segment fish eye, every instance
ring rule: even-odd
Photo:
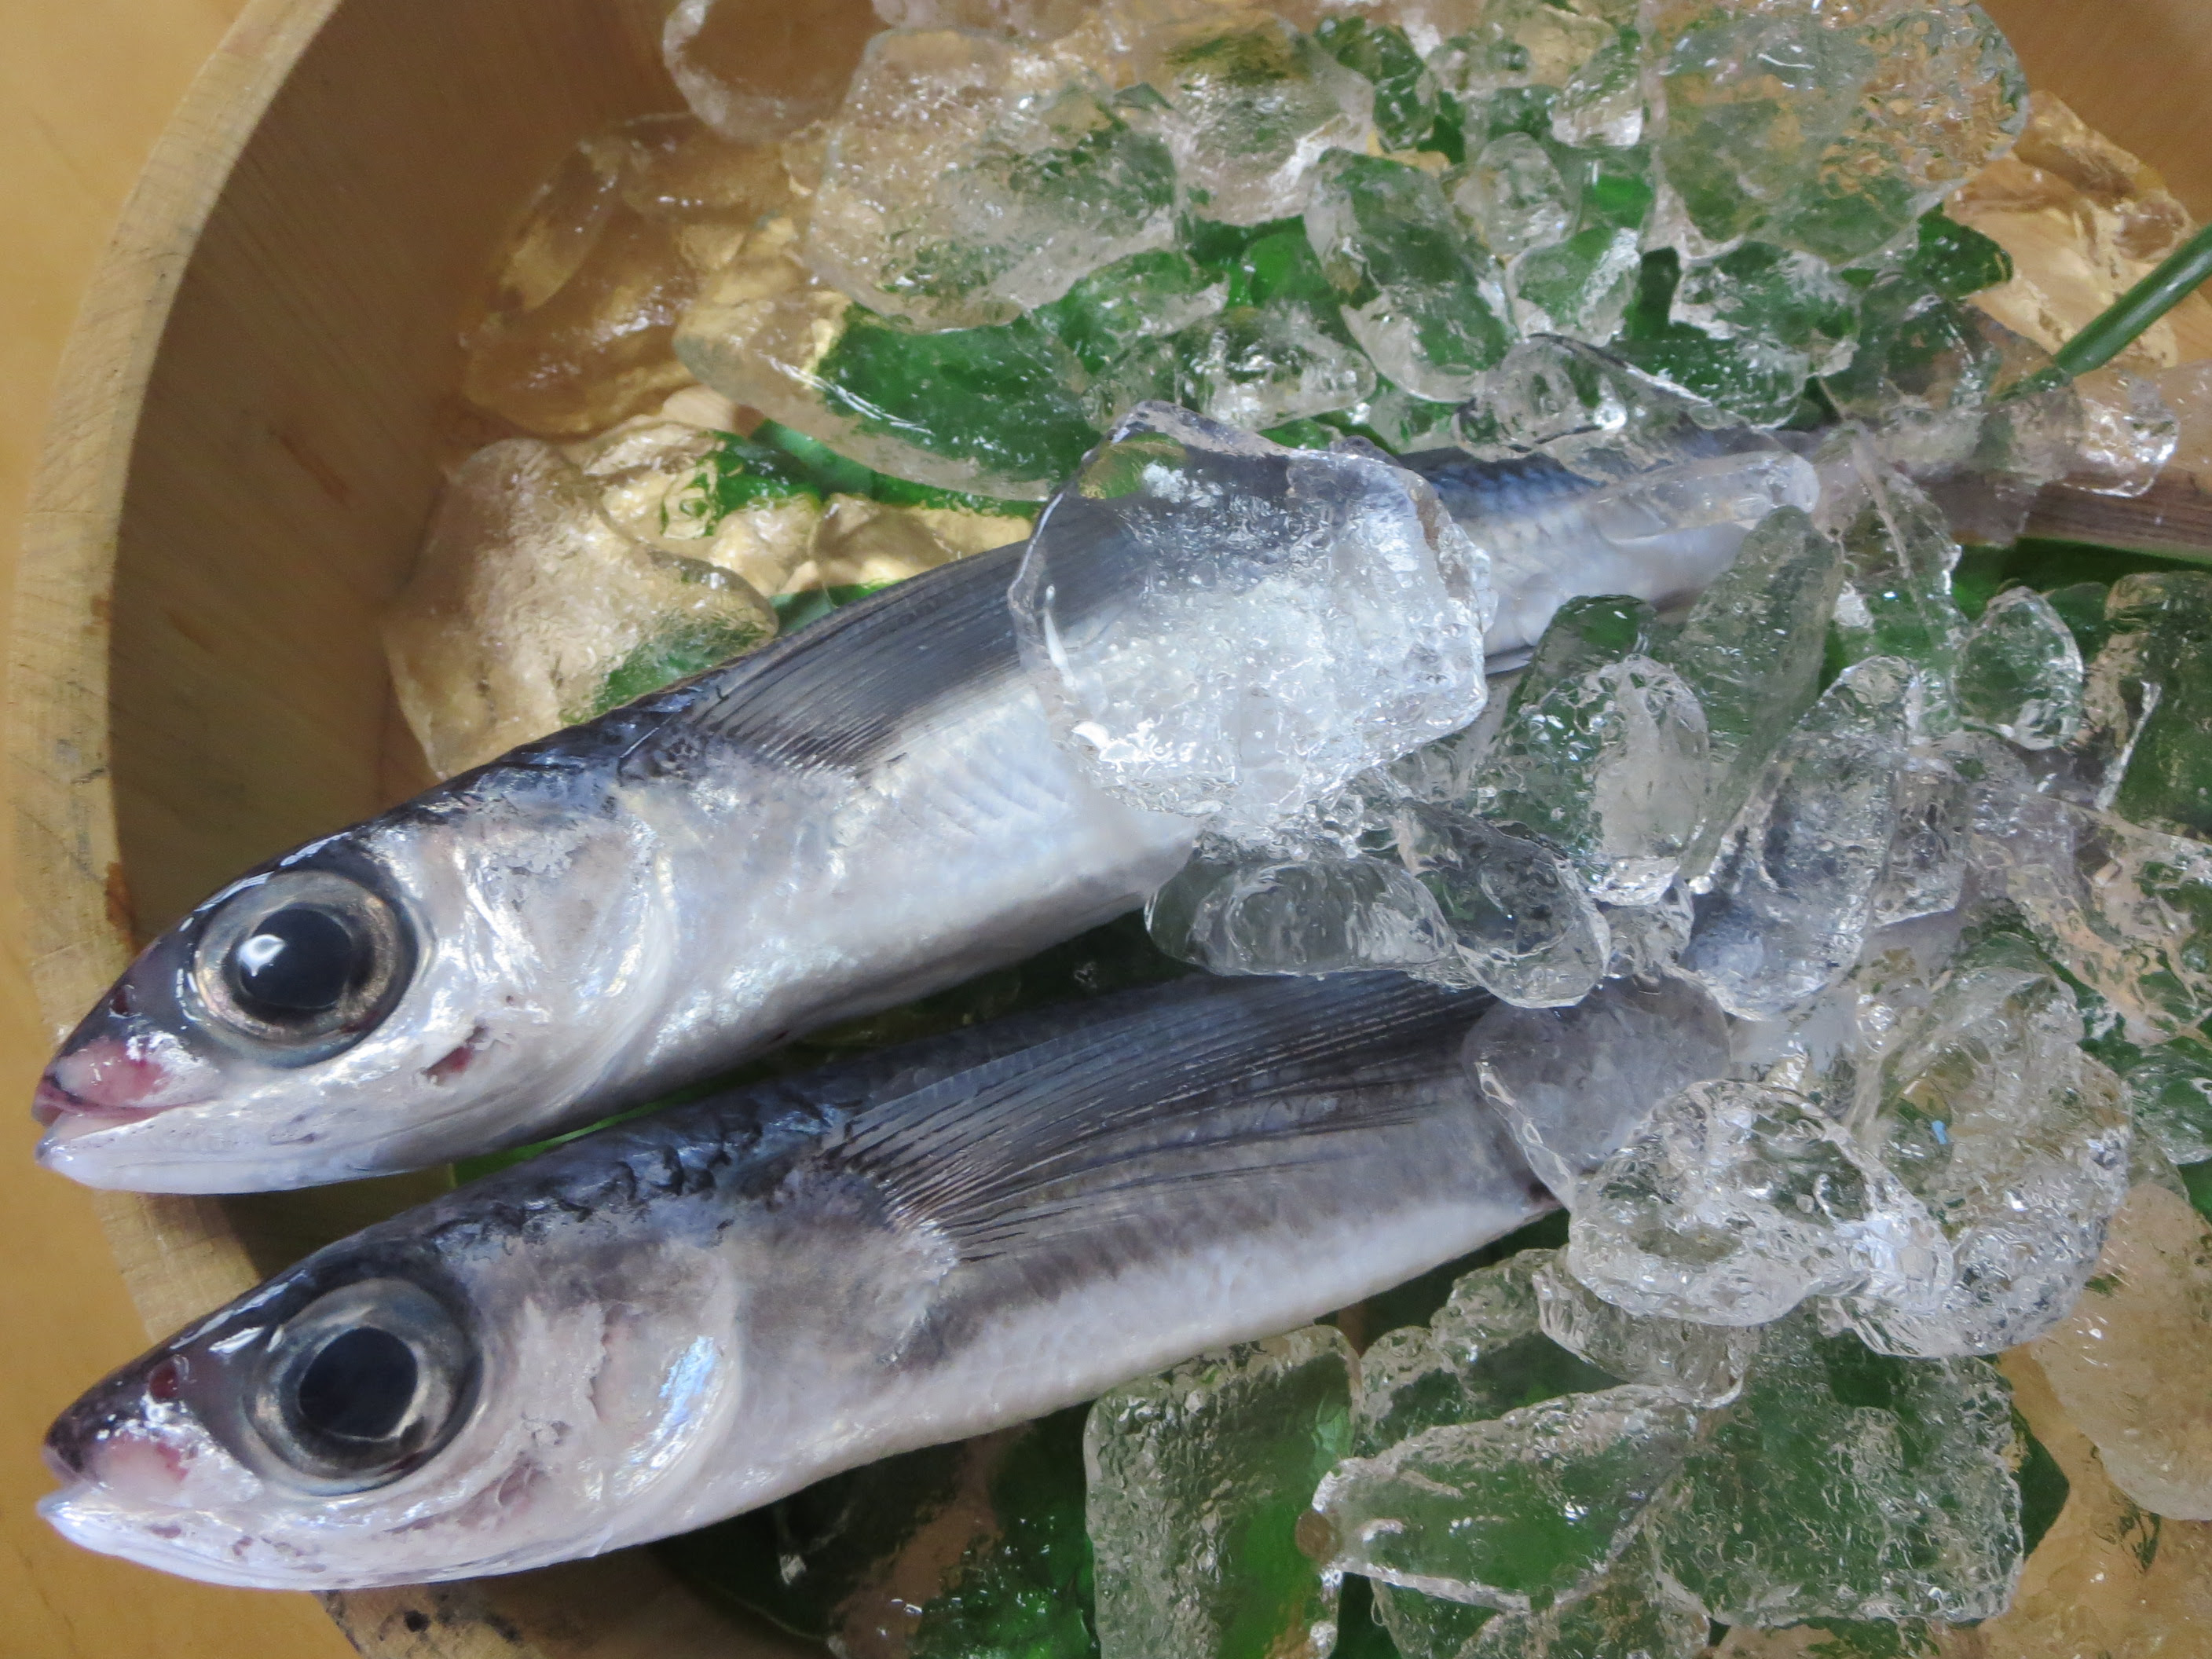
[[[447,1443],[465,1417],[474,1392],[476,1350],[465,1328],[439,1297],[409,1279],[380,1278],[361,1280],[322,1296],[282,1325],[266,1345],[251,1398],[250,1418],[262,1442],[292,1476],[317,1491],[356,1492],[386,1484],[422,1463]]]
[[[233,896],[211,915],[196,945],[191,976],[199,1004],[216,1023],[240,1036],[309,1058],[334,1052],[371,1029],[404,988],[408,955],[406,932],[393,906],[365,884],[334,871],[283,871]]]

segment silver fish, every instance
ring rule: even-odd
[[[301,1186],[395,1170],[528,1141],[708,1077],[791,1036],[913,999],[1032,953],[1138,905],[1187,861],[1195,824],[1125,804],[1093,786],[1054,739],[1040,697],[1020,668],[1006,595],[1023,550],[1012,546],[921,576],[750,657],[526,748],[254,872],[216,894],[153,944],[67,1040],[39,1087],[42,1163],[88,1184],[167,1192],[225,1192]],[[1498,550],[1500,620],[1486,643],[1498,668],[1517,663],[1565,597],[1598,591],[1671,599],[1725,569],[1749,521],[1811,487],[1810,467],[1780,451],[1688,461],[1686,471],[1604,488],[1524,463],[1486,468],[1457,453],[1415,459],[1478,541]]]
[[[666,1536],[764,1504],[845,1468],[1036,1417],[1213,1346],[1285,1330],[1473,1249],[1553,1207],[1456,1057],[1486,999],[1383,973],[1320,980],[1188,981],[1018,1018],[706,1101],[586,1137],[330,1246],[114,1374],[62,1416],[48,1437],[48,1461],[68,1483],[40,1507],[76,1543],[224,1584],[307,1589],[366,1587],[510,1571]]]

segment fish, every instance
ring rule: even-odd
[[[65,1040],[37,1087],[40,1163],[88,1185],[179,1194],[295,1188],[406,1170],[540,1139],[708,1079],[798,1035],[908,1001],[1028,956],[1138,907],[1188,861],[1200,825],[1108,794],[1057,741],[1036,686],[1023,672],[1006,595],[1024,550],[1018,544],[918,575],[750,656],[508,754],[367,821],[289,852],[223,888],[155,940]],[[1749,521],[1813,486],[1808,464],[1780,451],[1688,459],[1686,472],[1604,486],[1536,462],[1478,463],[1455,450],[1412,460],[1504,573],[1490,665],[1501,672],[1524,657],[1559,602],[1577,592],[1681,592],[1725,569]]]
[[[228,1585],[316,1589],[364,1588],[513,1571],[654,1540],[755,1508],[861,1462],[1035,1419],[1200,1352],[1290,1329],[1468,1253],[1556,1207],[1459,1057],[1489,998],[1386,972],[1310,979],[1192,979],[1030,1013],[708,1098],[574,1139],[325,1248],[113,1373],[58,1418],[46,1446],[61,1485],[40,1510],[70,1540],[151,1566]]]

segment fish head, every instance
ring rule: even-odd
[[[410,1583],[521,1569],[614,1547],[618,1516],[654,1536],[655,1521],[697,1473],[738,1395],[731,1310],[729,1278],[696,1250],[631,1265],[622,1295],[611,1295],[605,1265],[555,1248],[550,1263],[530,1259],[526,1243],[461,1225],[459,1249],[380,1243],[378,1228],[322,1252],[111,1375],[59,1417],[46,1438],[46,1462],[62,1486],[41,1501],[40,1513],[74,1543],[186,1577],[248,1587],[324,1589]]]
[[[40,1162],[88,1185],[156,1192],[222,1193],[295,1187],[404,1170],[531,1139],[595,1082],[633,1032],[625,989],[666,969],[666,955],[649,951],[650,896],[619,824],[583,814],[530,836],[519,827],[398,813],[308,846],[228,885],[155,939],[65,1039],[39,1083],[33,1112],[45,1126]]]

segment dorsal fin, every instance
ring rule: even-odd
[[[1049,1238],[1115,1223],[1134,1195],[1166,1181],[1199,1182],[1272,1164],[1304,1164],[1331,1157],[1335,1137],[1389,1127],[1395,1114],[1436,1109],[1414,1085],[1455,1067],[1457,1042],[1489,1001],[1482,994],[1449,990],[1395,974],[1363,974],[1328,978],[1245,980],[1169,1007],[1152,1006],[959,1073],[863,1110],[823,1150],[828,1162],[870,1178],[902,1222],[941,1232],[969,1261],[1033,1248]]]
[[[969,696],[983,694],[1020,669],[1006,594],[1023,550],[1016,544],[938,568],[841,609],[799,633],[634,708],[651,716],[621,761],[624,777],[652,776],[677,768],[685,756],[706,745],[732,744],[765,761],[801,767],[859,768],[895,749],[926,720],[947,714]]]

